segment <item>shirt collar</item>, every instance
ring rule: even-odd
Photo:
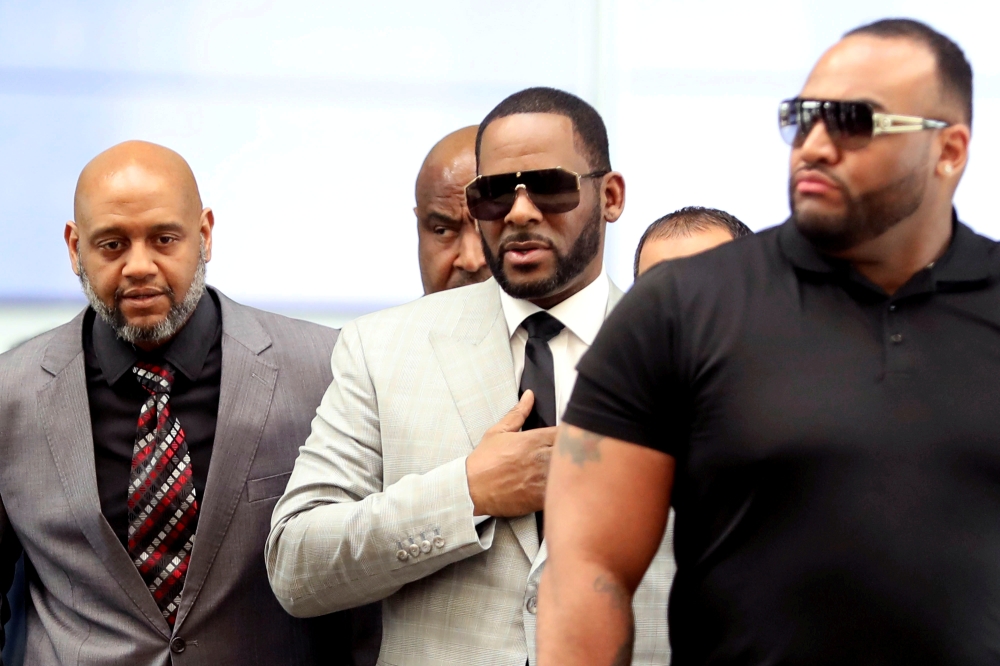
[[[596,279],[574,295],[549,309],[548,312],[562,323],[588,346],[592,344],[605,318],[610,291],[610,281],[602,265],[601,273]],[[510,338],[512,337],[526,318],[543,309],[527,300],[514,298],[500,288],[500,299]]]
[[[94,351],[103,376],[110,386],[117,383],[135,364],[140,357],[150,357],[164,360],[190,380],[194,381],[199,378],[210,350],[220,335],[220,316],[218,307],[213,296],[206,290],[188,321],[170,342],[151,352],[144,352],[118,337],[114,329],[99,316],[94,317],[92,336]]]
[[[934,283],[947,282],[956,283],[985,281],[998,274],[996,243],[978,235],[970,228],[958,220],[957,213],[953,208],[952,213],[953,232],[949,246],[940,259],[931,266],[930,275]],[[847,262],[824,256],[798,230],[793,221],[789,218],[779,230],[779,244],[784,255],[797,268],[816,273],[830,273],[847,271]]]

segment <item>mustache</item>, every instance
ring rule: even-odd
[[[123,298],[142,296],[151,296],[166,295],[174,304],[175,300],[175,295],[173,289],[168,286],[159,288],[140,284],[131,284],[116,289],[114,296],[115,303],[119,304]]]
[[[550,249],[554,246],[551,239],[536,233],[523,231],[516,232],[502,239],[498,247],[497,256],[501,256],[509,250],[509,246],[514,243],[535,242],[541,243]]]

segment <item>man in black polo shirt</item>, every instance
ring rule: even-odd
[[[615,309],[583,361],[552,462],[545,510],[549,563],[541,585],[539,618],[539,664],[628,664],[630,596],[659,542],[671,500],[675,508],[677,573],[668,611],[675,664],[994,664],[1000,656],[1000,249],[959,222],[950,204],[966,163],[971,121],[972,71],[957,45],[920,23],[893,19],[854,30],[822,56],[798,97],[781,104],[781,129],[790,144],[790,221],[755,237],[651,269]]]

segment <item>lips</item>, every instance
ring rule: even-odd
[[[528,241],[509,242],[503,245],[502,252],[505,260],[516,266],[525,266],[538,263],[547,253],[551,252],[551,245],[542,241],[532,240]]]
[[[817,171],[803,171],[796,175],[793,182],[795,192],[799,194],[808,195],[822,195],[841,190],[839,185],[833,180]]]
[[[137,289],[129,290],[121,294],[120,301],[125,302],[135,307],[146,307],[155,302],[157,298],[168,296],[166,291],[149,288]]]

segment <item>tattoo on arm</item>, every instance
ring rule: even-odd
[[[559,450],[561,455],[568,455],[572,457],[572,462],[582,467],[586,461],[599,462],[601,458],[599,443],[605,437],[577,428],[562,430],[559,439]],[[578,435],[574,434],[573,430],[578,431]]]
[[[628,666],[632,663],[633,649],[635,636],[634,621],[630,596],[621,585],[602,576],[598,576],[594,582],[593,587],[596,592],[609,595],[614,608],[620,612],[626,615],[628,623],[628,635],[619,648],[610,666]]]

